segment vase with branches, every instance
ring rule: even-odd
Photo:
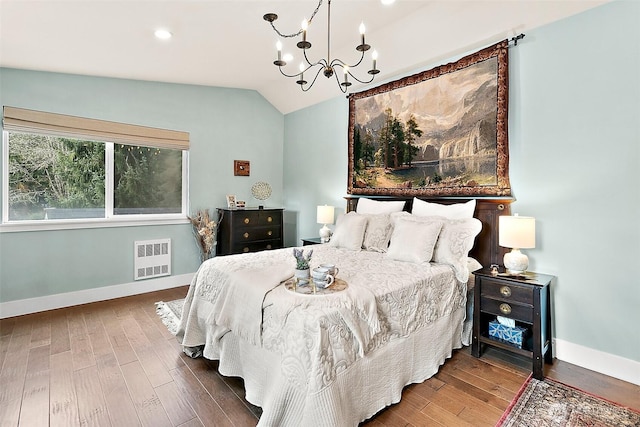
[[[203,210],[197,210],[195,215],[191,217],[188,217],[193,227],[195,239],[200,249],[201,255],[201,261],[203,262],[210,258],[217,243],[217,230],[219,222],[219,218],[211,218],[208,208]]]

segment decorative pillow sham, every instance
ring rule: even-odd
[[[356,212],[360,214],[386,214],[394,212],[399,212],[403,210],[406,201],[379,201],[371,199],[365,198],[359,198],[356,208]]]
[[[387,252],[392,229],[391,219],[389,214],[379,214],[377,215],[365,215],[368,218],[362,248],[368,251],[381,252]]]
[[[362,247],[364,235],[367,223],[367,217],[350,211],[348,214],[342,215],[337,218],[335,230],[328,244],[336,247],[348,249],[356,251],[360,251]]]
[[[482,224],[477,218],[451,219],[432,216],[426,217],[422,217],[414,215],[404,215],[394,214],[394,226],[398,224],[398,221],[403,220],[425,223],[443,223],[439,236],[434,249],[432,261],[438,263],[450,264],[454,269],[457,279],[462,282],[467,282],[469,274],[469,269],[467,265],[468,252],[472,249],[476,237],[482,229]],[[390,242],[393,244],[393,234]]]
[[[442,227],[444,223],[435,221],[428,222],[417,222],[403,217],[397,219],[394,225],[393,232],[387,254],[389,258],[400,261],[419,263],[429,262],[432,258],[435,245]]]
[[[423,217],[428,216],[438,216],[451,219],[472,218],[476,207],[476,200],[474,199],[464,203],[457,203],[449,205],[427,202],[414,197],[412,208],[412,214]]]

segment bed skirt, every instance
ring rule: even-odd
[[[465,317],[465,307],[461,308],[443,317],[405,337],[394,337],[386,344],[369,353],[339,373],[335,381],[323,389],[314,393],[308,393],[305,384],[292,384],[281,372],[281,366],[286,363],[279,355],[244,341],[232,333],[228,333],[221,338],[219,354],[207,354],[206,347],[203,355],[207,358],[220,360],[219,371],[222,375],[240,377],[244,380],[247,401],[264,409],[257,426],[328,426],[355,426],[374,415],[385,407],[400,401],[403,388],[407,385],[424,381],[434,375],[447,358],[451,357],[453,349],[462,348],[463,321]]]

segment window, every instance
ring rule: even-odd
[[[156,135],[151,135],[147,144],[145,136],[159,130],[120,124],[5,107],[3,141],[4,198],[3,222],[67,220],[101,219],[105,221],[122,218],[154,219],[187,216],[186,175],[188,153],[184,144],[159,143]],[[85,129],[96,124],[111,131],[90,132]],[[82,123],[71,131],[68,125],[72,118]],[[115,133],[110,125],[126,127],[126,132]],[[39,115],[34,126],[33,114],[44,115],[44,121]],[[60,126],[59,120],[66,120],[65,126]],[[41,122],[45,122],[49,125],[44,130]]]

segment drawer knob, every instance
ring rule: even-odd
[[[268,236],[272,236],[273,233],[270,229],[267,233]]]
[[[250,220],[249,218],[245,218],[244,221],[245,224],[249,224]]]
[[[501,304],[500,304],[499,308],[502,314],[509,315],[511,312],[511,307],[509,304],[503,303]]]
[[[245,253],[249,252],[249,248],[248,247],[244,247],[243,250],[244,254]]]
[[[268,244],[267,247],[267,249],[272,249],[272,245],[270,244]]]
[[[249,237],[249,233],[247,232],[246,231],[243,235],[244,238],[248,238]]]
[[[500,289],[500,294],[504,297],[510,297],[511,295],[511,291],[510,287],[506,286],[502,286]]]
[[[267,219],[267,222],[271,223],[273,220],[273,219],[270,215]]]

